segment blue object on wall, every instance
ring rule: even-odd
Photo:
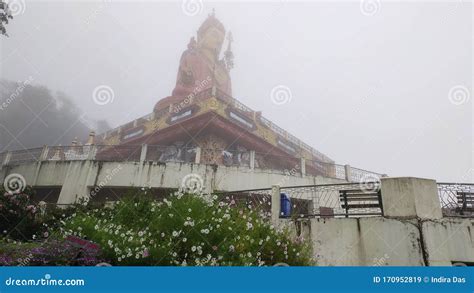
[[[281,193],[280,196],[280,217],[290,217],[291,215],[291,201],[289,195],[288,195],[285,193]]]

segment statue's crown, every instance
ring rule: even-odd
[[[198,30],[198,36],[202,36],[209,28],[214,27],[220,31],[224,34],[225,34],[225,30],[224,26],[215,16],[215,12],[213,11],[202,24]]]

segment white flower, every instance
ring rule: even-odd
[[[176,231],[173,231],[172,234],[173,237],[176,237],[180,234]]]
[[[229,246],[229,251],[235,251],[235,247],[232,245]]]
[[[253,228],[253,224],[249,222],[247,222],[246,226],[247,224],[247,230],[249,230]]]
[[[194,246],[191,247],[192,252],[195,252],[196,251],[196,247]]]
[[[95,225],[94,229],[97,230],[99,229],[99,226],[97,225]]]
[[[183,238],[182,241],[185,242],[187,241],[187,238]]]
[[[161,235],[161,237],[165,237],[165,233],[162,232]]]

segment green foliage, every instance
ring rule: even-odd
[[[2,237],[9,237],[13,239],[24,240],[31,240],[37,232],[41,230],[41,224],[36,219],[36,215],[38,211],[37,207],[30,202],[30,195],[34,192],[29,188],[25,189],[25,191],[12,193],[7,192],[2,188],[0,188],[0,212],[2,219],[0,222],[0,229]]]
[[[283,262],[292,265],[312,265],[311,250],[308,242],[294,239],[287,230],[277,230],[255,210],[250,207],[236,204],[232,201],[217,201],[217,196],[194,195],[178,193],[160,202],[142,196],[126,199],[109,208],[78,211],[65,220],[61,233],[64,237],[72,235],[88,239],[100,245],[105,259],[116,265],[251,265],[255,266],[270,265]]]
[[[7,3],[3,0],[0,0],[0,35],[8,36],[5,25],[8,24],[10,19],[13,19],[13,17]]]
[[[61,225],[60,220],[69,216],[74,212],[78,210],[84,211],[88,209],[85,205],[79,204],[65,208],[60,208],[54,205],[46,206],[41,207],[33,202],[30,198],[34,195],[34,191],[30,186],[26,186],[24,190],[20,192],[7,192],[0,186],[0,213],[1,217],[0,224],[0,238],[6,238],[14,240],[25,241],[38,240],[48,238],[49,231],[58,229]]]

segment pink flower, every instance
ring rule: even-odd
[[[145,249],[143,253],[143,257],[148,257],[149,256],[149,252],[148,249]]]

